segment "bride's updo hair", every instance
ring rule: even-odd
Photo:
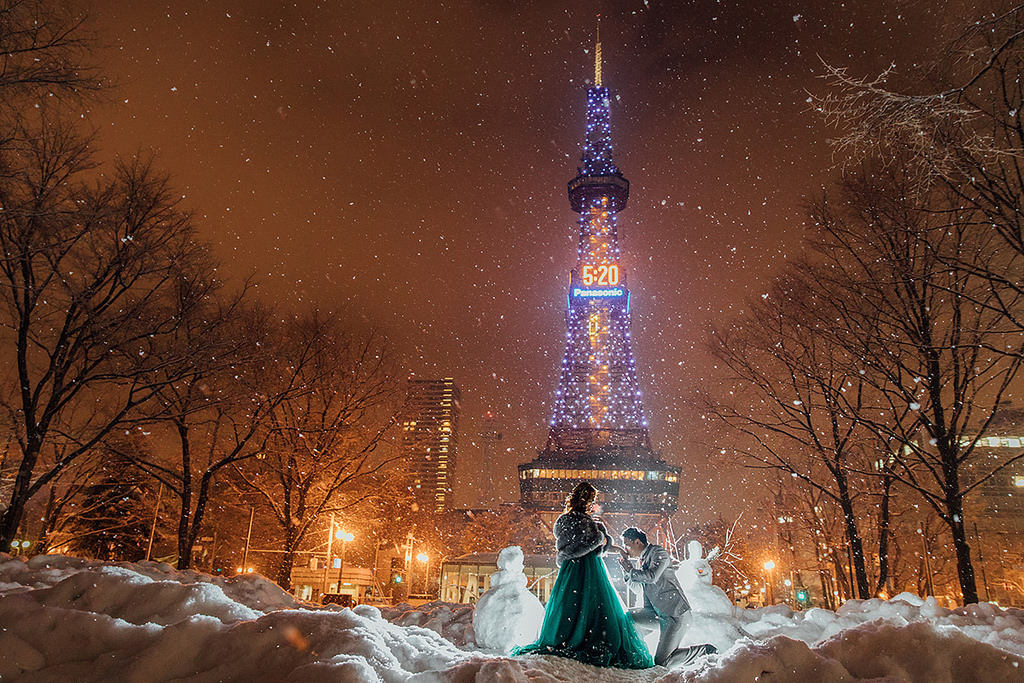
[[[588,514],[591,506],[594,502],[597,496],[597,490],[591,483],[583,481],[577,484],[570,496],[566,499],[565,508],[565,512],[578,512]]]

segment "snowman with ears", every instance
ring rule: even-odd
[[[700,541],[692,540],[686,545],[686,557],[680,562],[677,572],[677,576],[693,611],[693,622],[684,639],[683,645],[703,643],[711,643],[721,652],[728,650],[736,640],[744,635],[736,618],[735,608],[729,598],[723,590],[712,583],[713,574],[711,563],[720,555],[720,548],[714,547],[705,558]]]
[[[685,560],[681,561],[677,570],[677,576],[694,613],[721,614],[733,614],[733,606],[726,593],[712,583],[713,575],[711,562],[718,557],[720,550],[716,545],[705,558],[700,541],[692,540],[687,543]]]

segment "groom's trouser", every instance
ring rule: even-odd
[[[654,656],[655,664],[663,666],[677,648],[692,621],[692,615],[689,610],[679,617],[661,615],[649,608],[637,608],[628,610],[636,625],[644,631],[653,631],[656,627],[661,629],[657,650]]]

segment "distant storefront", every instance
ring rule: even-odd
[[[301,600],[320,602],[323,594],[342,595],[349,595],[357,602],[362,602],[374,593],[374,578],[371,569],[346,564],[344,568],[324,565],[320,558],[316,558],[307,566],[296,566],[291,573],[291,581],[294,595]]]
[[[490,589],[490,576],[499,570],[496,565],[498,553],[474,553],[447,560],[442,563],[440,599],[445,602],[460,603],[475,603],[483,593]],[[557,568],[554,557],[545,555],[524,555],[524,572],[527,578],[527,586],[541,601],[546,603],[557,574]]]

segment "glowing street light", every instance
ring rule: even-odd
[[[774,561],[768,559],[763,566],[766,572],[766,581],[768,589],[768,600],[770,604],[774,604],[774,591],[772,583],[772,571],[775,567]]]
[[[346,544],[354,539],[354,534],[340,529],[335,532],[335,537],[342,542],[342,547],[340,559],[337,592],[340,593],[343,580],[343,574],[345,559]]]
[[[421,552],[415,558],[424,564],[424,576],[423,593],[426,594],[427,590],[428,577],[429,571],[429,560],[430,558],[428,554]]]

